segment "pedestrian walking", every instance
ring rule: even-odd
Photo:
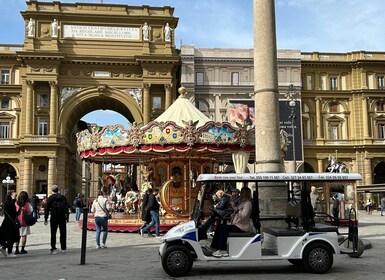
[[[15,242],[15,254],[26,254],[27,252],[25,249],[26,244],[27,240],[27,236],[31,234],[30,230],[30,226],[25,222],[24,216],[32,213],[33,209],[31,205],[28,201],[29,196],[27,192],[23,191],[21,191],[18,196],[15,204],[16,208],[16,212],[19,213],[17,218],[21,226],[19,230],[20,234],[21,237],[19,241]],[[21,249],[19,252],[19,244],[21,241]]]
[[[383,212],[385,211],[385,195],[383,198],[382,196],[381,203],[381,216],[383,216]]]
[[[6,257],[16,257],[16,255],[12,252],[14,243],[19,241],[20,237],[19,228],[16,226],[15,221],[17,219],[16,202],[16,192],[12,192],[7,194],[5,198],[4,207],[4,219],[1,225],[0,230],[0,252]]]
[[[151,227],[155,225],[155,229],[156,237],[160,237],[159,226],[160,225],[159,218],[159,210],[160,206],[158,201],[156,197],[158,193],[157,189],[154,190],[150,189],[148,190],[149,194],[148,201],[146,208],[148,212],[149,210],[151,217],[151,222],[142,229],[141,230],[142,237],[144,233],[148,232],[148,237],[152,237],[151,231]]]
[[[146,207],[148,202],[149,194],[149,189],[147,189],[143,195],[142,197],[141,210],[141,214],[142,224],[138,231],[142,236],[143,232],[142,229],[148,224],[151,222],[151,217],[149,211],[147,211]]]
[[[75,221],[78,222],[80,218],[82,212],[83,206],[84,208],[84,203],[83,201],[80,193],[78,193],[76,198],[75,198],[73,202],[73,206],[75,207]]]
[[[94,215],[95,224],[96,228],[96,248],[98,249],[103,248],[107,248],[106,244],[108,233],[108,220],[110,205],[108,201],[107,195],[107,191],[105,187],[104,187],[99,191],[98,196],[93,202],[91,209],[91,211]],[[103,232],[102,243],[100,243],[100,236],[102,230]]]
[[[37,221],[38,217],[39,219],[39,214],[38,210],[40,201],[38,195],[37,197],[36,192],[34,192],[32,196],[29,199],[29,201],[33,209],[33,215]]]
[[[50,214],[50,224],[51,242],[51,246],[50,253],[53,255],[57,254],[56,241],[56,236],[57,230],[59,227],[60,237],[61,252],[65,252],[67,248],[67,230],[66,225],[69,220],[69,207],[65,196],[59,193],[59,189],[57,185],[52,185],[51,189],[52,195],[48,198],[44,213],[44,224],[47,225],[48,223],[48,217]]]

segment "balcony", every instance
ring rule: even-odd
[[[47,136],[32,136],[31,139],[32,142],[49,142],[49,137]]]
[[[11,145],[15,145],[15,143],[16,141],[12,139],[0,139],[0,146],[4,146],[8,145],[7,146]]]

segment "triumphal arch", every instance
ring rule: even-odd
[[[25,37],[23,45],[4,48],[0,52],[0,64],[9,68],[9,88],[2,87],[2,97],[8,100],[9,106],[6,117],[12,119],[10,126],[11,141],[6,149],[0,149],[4,170],[5,166],[14,173],[17,191],[25,190],[31,193],[45,191],[48,185],[57,184],[67,190],[70,197],[81,188],[82,180],[81,163],[78,159],[75,136],[78,131],[78,121],[89,112],[101,109],[110,109],[123,115],[132,123],[147,123],[155,118],[171,105],[176,96],[177,82],[176,75],[179,64],[179,54],[175,47],[175,32],[178,22],[172,7],[129,6],[118,4],[71,3],[28,1],[26,10],[21,12],[25,25]]]

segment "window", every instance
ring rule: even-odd
[[[385,87],[384,80],[384,76],[377,76],[377,81],[378,89],[383,90]]]
[[[10,123],[8,122],[0,122],[0,138],[3,139],[8,139],[10,134]]]
[[[40,94],[39,97],[39,106],[44,107],[48,107],[48,94]]]
[[[5,85],[9,84],[10,72],[9,70],[1,70],[1,84]]]
[[[156,109],[162,109],[162,98],[159,96],[154,96],[152,99],[153,105],[152,103],[153,107],[151,108]]]
[[[239,85],[239,73],[237,72],[231,72],[231,84],[232,86],[236,86]]]
[[[331,124],[329,127],[329,139],[332,140],[337,140],[339,139],[338,134],[338,124]]]
[[[202,72],[197,72],[196,75],[196,85],[204,85],[204,73]]]
[[[383,139],[385,139],[385,124],[382,123],[378,125],[378,138]]]
[[[306,75],[306,89],[308,90],[312,90],[312,76],[310,75]]]
[[[48,135],[48,122],[45,120],[39,120],[38,129],[38,135]]]
[[[5,98],[6,99],[2,99],[1,102],[1,109],[10,109],[10,100]]]
[[[204,101],[200,100],[196,100],[195,103],[195,107],[201,111],[202,112],[208,112],[208,107],[206,103]]]
[[[336,90],[338,89],[337,82],[337,77],[331,77],[330,80],[330,90]]]
[[[385,110],[385,105],[384,101],[377,101],[376,104],[376,111],[384,112]]]

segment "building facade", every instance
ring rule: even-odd
[[[253,113],[254,107],[254,76],[253,49],[206,49],[196,48],[192,45],[181,45],[181,84],[186,88],[190,98],[195,105],[211,119],[218,122],[228,121],[232,124],[247,122],[247,115],[242,117],[242,111],[241,106],[245,105],[247,110],[251,111],[251,120],[255,122]],[[277,55],[279,96],[281,112],[280,123],[280,128],[291,135],[290,109],[288,105],[287,99],[289,92],[296,101],[295,115],[300,116],[301,100],[301,54],[299,50],[278,50]],[[296,149],[297,171],[303,162],[300,118],[296,118],[294,132],[298,138],[295,143]],[[289,145],[287,154],[284,158],[293,159],[291,144]],[[232,166],[227,166],[225,172],[234,171]],[[285,169],[289,171],[289,161],[285,161]],[[249,171],[255,170],[253,166],[249,164]],[[233,109],[238,106],[238,111]]]
[[[175,49],[174,34],[179,19],[173,16],[174,9],[170,7],[133,6],[105,4],[48,2],[28,1],[26,10],[21,12],[25,25],[25,39],[23,45],[0,45],[1,95],[0,122],[0,179],[5,178],[9,174],[15,183],[10,189],[47,193],[47,186],[57,183],[63,192],[68,192],[70,196],[85,190],[84,182],[90,180],[83,175],[95,172],[79,162],[76,148],[76,134],[78,130],[86,128],[78,121],[87,113],[101,109],[110,109],[123,115],[131,122],[146,124],[170,106],[176,95],[176,75],[179,65],[179,52]]]
[[[385,126],[384,119],[385,109],[384,104],[385,90],[384,86],[385,66],[385,52],[371,52],[359,51],[346,53],[302,53],[301,61],[302,77],[302,115],[305,161],[310,169],[319,172],[326,170],[329,155],[332,154],[339,161],[345,163],[349,171],[360,173],[363,177],[362,185],[385,183],[385,139],[384,130]]]
[[[296,123],[295,132],[290,134],[290,122],[285,107],[281,105],[281,127],[289,132],[289,139],[294,135],[296,147],[301,142],[299,149],[303,151],[303,156],[297,155],[296,171],[305,172],[329,172],[331,158],[345,165],[348,172],[357,172],[363,175],[362,185],[385,183],[385,113],[384,100],[385,52],[367,52],[363,51],[346,53],[303,53],[293,50],[277,50],[279,91],[281,103],[285,104],[288,94],[298,101],[300,111],[296,111],[296,117],[301,121]],[[200,49],[193,46],[181,46],[181,82],[188,90],[197,107],[213,120],[220,121],[229,121],[231,103],[236,99],[253,101],[253,51],[248,49]],[[293,160],[294,156],[290,158],[290,151],[287,160]],[[287,161],[285,170],[289,169]]]

